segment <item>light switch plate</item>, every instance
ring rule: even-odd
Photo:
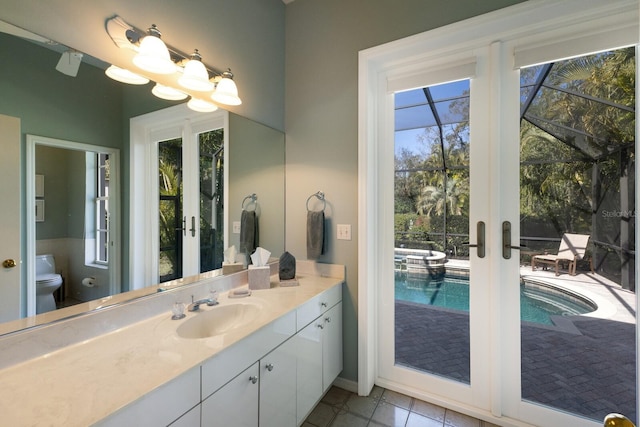
[[[233,233],[235,234],[239,234],[241,229],[241,225],[240,221],[234,221],[233,224]]]
[[[340,240],[351,240],[351,225],[349,224],[337,224],[337,239]]]

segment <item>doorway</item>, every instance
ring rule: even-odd
[[[621,1],[606,6],[574,2],[561,10],[553,3],[517,5],[476,20],[457,24],[406,40],[362,52],[360,58],[360,151],[361,189],[360,195],[359,288],[359,392],[366,395],[374,383],[452,408],[462,408],[466,413],[497,421],[501,419],[543,425],[600,425],[600,420],[536,402],[523,395],[521,371],[520,288],[520,189],[518,185],[520,175],[519,138],[520,67],[622,46],[636,45],[638,41],[637,4]],[[464,77],[470,78],[470,205],[468,242],[476,248],[469,249],[470,277],[469,383],[448,378],[440,372],[418,372],[398,366],[394,352],[386,348],[398,343],[394,336],[394,311],[393,282],[395,237],[391,227],[394,173],[392,143],[395,129],[394,98],[398,92],[429,87],[434,84],[458,80]],[[477,250],[481,228],[485,234],[483,259]],[[539,22],[542,29],[520,26],[525,22]],[[610,18],[621,24],[617,29],[607,24]],[[407,326],[413,330],[423,325],[414,321]]]
[[[56,264],[56,270],[63,278],[63,285],[58,295],[58,305],[63,306],[73,302],[84,302],[116,294],[121,291],[120,264],[120,182],[119,165],[120,157],[118,149],[27,134],[26,161],[27,281],[27,316],[36,315],[35,295],[36,271],[35,264],[36,254],[53,254]],[[68,297],[69,301],[61,301]]]
[[[191,111],[184,104],[132,119],[132,150],[131,235],[131,270],[130,285],[135,289],[219,269],[222,263],[225,235],[224,231],[228,178],[228,172],[225,168],[228,142],[228,136],[225,132],[227,115],[224,111],[204,114]],[[146,182],[153,191],[148,191],[145,187]]]

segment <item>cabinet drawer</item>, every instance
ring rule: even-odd
[[[202,396],[203,400],[227,383],[239,373],[257,361],[269,352],[295,334],[296,313],[293,311],[286,314],[208,360],[202,364]]]
[[[342,300],[342,283],[340,283],[313,298],[301,306],[296,311],[297,321],[296,321],[298,332],[328,309],[337,303]]]

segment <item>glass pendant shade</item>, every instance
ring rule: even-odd
[[[231,78],[227,76],[227,72],[225,72],[222,79],[218,83],[215,91],[211,97],[216,102],[227,105],[240,105],[242,102],[238,96],[238,92],[237,87],[235,83]]]
[[[188,95],[180,91],[170,87],[156,83],[156,84],[152,90],[152,92],[156,97],[167,100],[176,101],[186,99]]]
[[[219,108],[215,104],[198,99],[192,98],[188,101],[187,106],[191,109],[198,112],[212,112],[217,110]]]
[[[112,65],[105,70],[105,74],[112,79],[124,83],[138,85],[143,85],[148,83],[149,79],[134,73],[126,69],[121,68],[114,65]]]
[[[158,74],[170,74],[176,72],[176,66],[171,59],[168,49],[162,40],[156,35],[151,34],[144,37],[140,44],[138,53],[133,59],[134,64],[140,68],[146,71]]]
[[[200,56],[196,50],[194,54],[186,64],[182,75],[178,80],[178,82],[182,87],[196,91],[209,91],[213,90],[213,83],[210,82],[208,73],[204,65],[200,60]]]

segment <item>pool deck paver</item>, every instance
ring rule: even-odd
[[[522,355],[522,399],[599,420],[611,412],[619,412],[636,421],[635,334],[636,295],[597,274],[579,272],[575,277],[564,273],[557,277],[552,271],[539,270],[532,272],[530,267],[522,267],[521,277],[542,279],[558,286],[581,293],[598,303],[600,309],[593,314],[569,317],[573,327],[552,327],[525,323],[521,325]],[[469,314],[396,300],[396,363],[437,374],[468,384],[470,380],[469,339]]]

